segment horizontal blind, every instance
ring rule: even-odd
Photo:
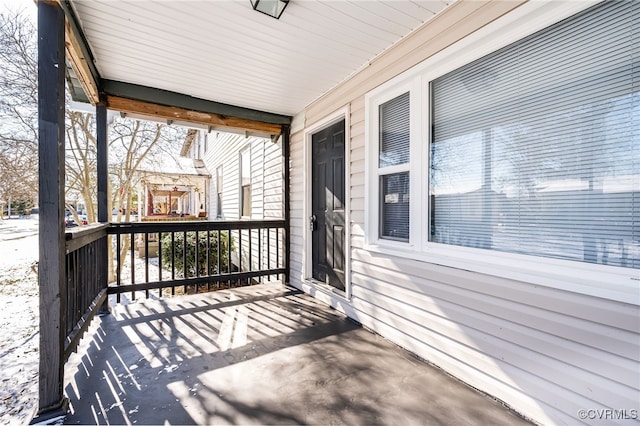
[[[640,266],[640,1],[602,3],[441,77],[431,83],[433,125],[430,184],[431,241],[459,245],[636,268]]]
[[[410,95],[408,92],[384,103],[379,106],[379,167],[384,167],[408,163],[409,162],[410,132]]]
[[[382,238],[404,241],[409,241],[409,186],[410,184],[408,171],[381,176],[381,198],[380,202],[381,210],[380,215],[382,219],[381,224],[380,234]]]

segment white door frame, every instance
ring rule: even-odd
[[[333,294],[340,296],[347,300],[351,298],[351,273],[350,265],[351,253],[350,236],[351,232],[350,217],[350,105],[345,106],[310,126],[305,128],[304,135],[304,184],[303,233],[304,244],[303,253],[303,268],[301,280],[319,290],[324,291],[329,291]],[[312,135],[343,120],[345,124],[345,151],[344,155],[345,167],[345,248],[344,252],[345,272],[345,292],[333,288],[312,278],[312,237],[309,222],[312,210]]]

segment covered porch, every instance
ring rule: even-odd
[[[379,37],[375,47],[368,41],[378,33],[376,25],[363,24],[363,45],[372,46],[345,69],[328,60],[328,69],[318,70],[319,58],[309,58],[304,69],[290,66],[290,59],[310,50],[308,40],[301,40],[298,50],[280,49],[267,85],[261,74],[244,88],[231,82],[250,79],[224,72],[203,73],[215,80],[174,81],[168,72],[162,81],[143,72],[129,79],[134,70],[115,71],[108,67],[118,60],[91,50],[91,24],[108,20],[92,20],[91,4],[107,9],[96,14],[128,15],[107,3],[39,0],[39,26],[40,224],[40,378],[38,423],[66,416],[66,423],[177,424],[248,423],[468,424],[473,423],[512,424],[523,421],[499,403],[457,381],[288,285],[291,267],[290,139],[293,115],[412,29],[409,25]],[[187,123],[210,129],[228,129],[282,140],[283,218],[256,221],[109,223],[107,168],[107,109],[178,124]],[[65,79],[76,93],[96,106],[97,150],[98,224],[72,232],[64,232],[64,121]],[[134,243],[141,240],[147,254],[151,235],[157,234],[161,251],[170,246],[168,260],[159,255],[156,275],[152,274],[148,256],[137,270]],[[202,2],[208,7],[234,8],[224,13],[210,13],[230,22],[245,12],[240,2]],[[324,6],[319,2],[309,2],[299,7],[300,22],[310,21]],[[183,64],[175,73],[189,78],[190,64],[180,60],[181,49],[172,49],[166,63]],[[108,248],[115,244],[116,283],[107,279]],[[274,23],[246,15],[247,27],[266,29]],[[197,11],[178,18],[167,12],[172,24],[190,25]],[[425,22],[447,5],[442,1],[434,11],[423,9]],[[124,305],[122,294],[148,300]],[[125,245],[130,244],[128,268],[120,253]],[[318,46],[326,44],[326,33],[313,34]],[[358,9],[349,11],[350,23],[360,22]],[[299,27],[290,25],[288,32],[292,41]],[[180,290],[187,295],[164,299],[166,289],[174,297]],[[94,46],[114,46],[108,39],[103,45],[96,37]],[[255,284],[244,288],[234,288],[234,283]],[[360,46],[348,46],[348,51],[364,51]],[[237,92],[216,94],[232,86]],[[195,265],[187,267],[187,258],[193,256]],[[133,23],[131,38],[140,25]],[[325,55],[332,56],[334,49],[326,49]],[[414,8],[407,2],[407,14]]]
[[[76,354],[72,355],[65,369],[65,393],[71,401],[65,424],[477,424],[512,425],[527,423],[495,401],[447,375],[301,292],[276,281],[270,283],[209,293],[115,306],[111,313],[95,321]]]

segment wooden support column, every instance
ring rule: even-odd
[[[290,125],[282,125],[282,141],[283,163],[284,169],[283,173],[284,177],[284,200],[285,240],[284,244],[285,254],[284,259],[285,257],[285,283],[288,285],[290,281],[290,212]]]
[[[96,125],[97,161],[97,218],[98,222],[105,223],[110,222],[111,213],[109,208],[108,177],[108,140],[107,107],[106,102],[103,97],[100,102],[96,104]],[[98,243],[100,246],[95,254],[100,258],[97,263],[98,267],[98,278],[101,288],[107,289],[108,283],[108,250],[109,238],[105,237]],[[107,297],[99,310],[101,314],[105,314],[109,313],[109,303]]]
[[[63,393],[64,369],[64,344],[66,309],[65,236],[64,221],[65,149],[65,15],[56,2],[41,0],[38,4],[38,102],[39,144],[39,205],[40,209],[39,232],[39,279],[40,322],[39,400],[38,415],[34,421],[44,421],[48,418],[65,413],[67,406]]]
[[[108,132],[107,121],[107,110],[106,101],[101,101],[96,107],[96,129],[97,151],[97,192],[98,222],[104,223],[109,221],[110,213],[108,210]]]

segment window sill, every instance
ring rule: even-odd
[[[590,296],[640,306],[640,272],[636,269],[596,264],[591,264],[574,261],[519,254],[433,243],[429,243],[423,252],[405,244],[401,247],[379,241],[374,244],[366,244],[364,249],[374,253],[403,258],[473,272]]]

